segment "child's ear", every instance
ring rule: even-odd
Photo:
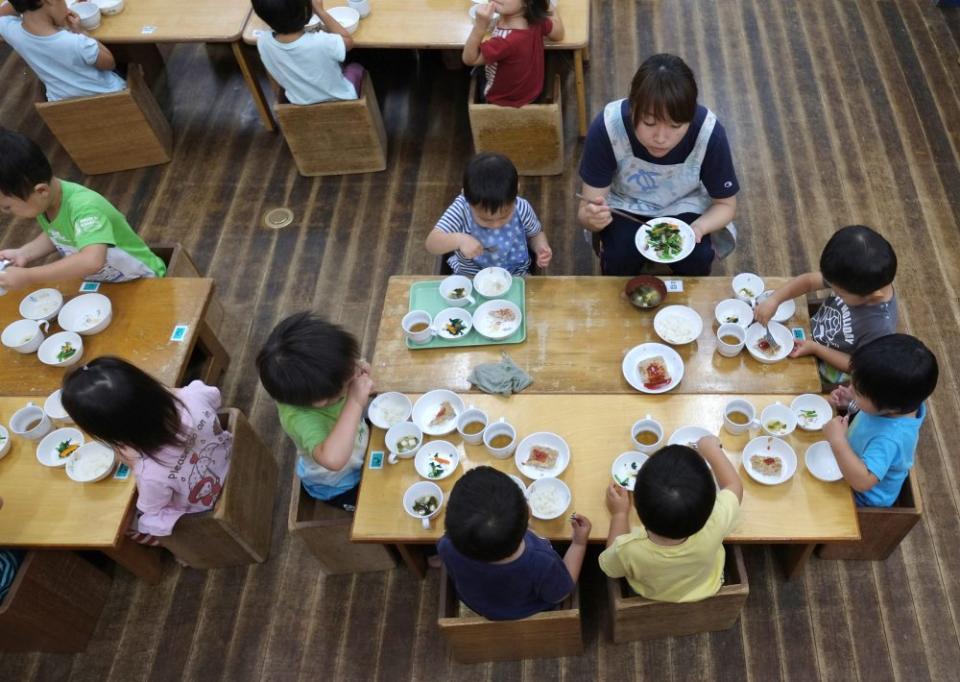
[[[38,194],[44,197],[49,196],[51,189],[50,185],[47,183],[38,183],[33,187],[34,193]]]

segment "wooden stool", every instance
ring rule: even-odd
[[[82,652],[85,648],[95,629],[110,589],[111,577],[75,553],[64,551],[30,551],[26,556],[6,597],[0,605],[0,652],[38,651],[64,653]]]
[[[726,546],[725,582],[717,594],[697,602],[677,603],[652,601],[636,595],[624,579],[607,579],[612,623],[612,636],[615,643],[688,635],[696,633],[724,630],[732,627],[738,618],[749,593],[749,587],[742,552],[738,546]]]
[[[170,126],[144,79],[142,69],[137,65],[130,65],[126,89],[115,93],[61,100],[53,102],[39,101],[35,103],[36,110],[82,172],[89,175],[106,173],[167,163],[171,160],[172,136]]]
[[[519,175],[555,175],[563,172],[564,160],[564,144],[560,74],[554,74],[552,90],[545,103],[534,103],[518,108],[476,103],[476,80],[472,80],[469,92],[468,111],[471,130],[475,151],[500,153],[510,158],[517,168]]]
[[[288,104],[284,93],[280,93],[275,109],[279,125],[296,163],[299,173],[304,176],[320,176],[383,171],[386,167],[387,146],[386,135],[376,96],[369,74],[365,70],[359,99],[353,100],[324,102],[310,105]]]
[[[172,535],[160,538],[160,544],[193,568],[209,569],[263,562],[267,558],[270,548],[274,501],[277,478],[277,467],[270,452],[264,445],[241,411],[235,408],[230,408],[218,414],[222,427],[234,435],[229,469],[220,496],[211,511],[183,515],[178,521]]]
[[[823,559],[883,561],[888,558],[915,525],[920,521],[922,514],[922,506],[919,488],[913,475],[908,475],[897,500],[892,507],[857,507],[857,514],[861,535],[860,541],[823,544],[818,547],[817,554]]]
[[[556,610],[542,612],[520,620],[492,621],[478,615],[460,616],[460,605],[453,584],[442,568],[438,625],[455,660],[462,663],[471,663],[546,657],[563,657],[580,655],[583,651],[579,597],[579,586]]]
[[[396,566],[396,561],[392,553],[383,545],[351,542],[350,537],[353,515],[345,511],[336,508],[312,497],[304,489],[294,470],[288,520],[288,529],[291,534],[300,537],[320,564],[324,573],[329,575],[390,570]]]

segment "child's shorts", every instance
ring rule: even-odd
[[[328,505],[342,509],[350,513],[355,513],[359,488],[359,485],[332,498],[321,501]]]

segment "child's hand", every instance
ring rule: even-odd
[[[756,321],[765,326],[770,322],[779,306],[773,299],[772,297],[768,297],[756,305],[754,312],[754,317]]]
[[[612,214],[608,206],[604,197],[598,197],[587,202],[584,208],[584,222],[595,231],[600,231],[612,222]]]
[[[535,251],[537,267],[544,268],[548,267],[552,259],[552,250],[549,245],[543,245]]]
[[[691,227],[695,237],[695,241],[698,245],[702,241],[704,234],[703,228],[695,223],[691,225]]]
[[[824,435],[827,440],[832,443],[842,440],[846,440],[847,432],[849,424],[849,416],[842,417],[837,416],[826,423],[823,428]]]
[[[374,389],[374,383],[371,377],[366,373],[359,373],[351,380],[348,392],[348,399],[353,401],[365,409],[370,395]]]
[[[607,489],[606,496],[606,503],[611,515],[615,515],[619,513],[625,514],[629,514],[631,501],[629,491],[614,483],[610,483]]]
[[[722,449],[722,443],[718,437],[712,434],[703,436],[698,440],[696,449],[701,456],[703,456],[706,449],[708,449],[711,445],[718,449]]]
[[[854,400],[853,389],[849,386],[839,386],[831,392],[828,398],[828,402],[833,406],[840,409],[848,409],[850,402]]]
[[[816,348],[821,344],[809,339],[805,339],[803,340],[795,340],[794,346],[789,355],[790,358],[797,358],[812,355],[816,355]]]
[[[371,372],[371,366],[366,360],[362,359],[357,362],[355,372],[355,376],[365,375],[369,375]]]
[[[30,283],[29,270],[26,268],[11,266],[0,272],[0,287],[9,290],[16,290],[26,288]]]
[[[580,514],[574,513],[570,518],[572,529],[572,540],[573,544],[586,545],[588,541],[590,532],[592,525],[588,518]]]
[[[68,10],[65,16],[65,25],[68,30],[75,33],[82,33],[83,29],[80,23],[80,18],[78,14],[72,10]]]
[[[0,259],[6,260],[10,261],[12,265],[19,267],[24,267],[28,265],[28,261],[26,256],[21,248],[16,249],[8,249],[0,250]]]
[[[460,237],[460,243],[458,249],[465,258],[472,259],[480,257],[484,252],[484,248],[481,242],[474,237],[468,234],[462,234]]]
[[[493,24],[494,18],[497,8],[494,2],[485,3],[479,4],[476,13],[476,25],[480,27],[490,28]]]

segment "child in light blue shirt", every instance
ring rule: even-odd
[[[851,357],[852,381],[851,386],[835,389],[831,400],[861,410],[853,417],[836,417],[825,425],[824,434],[830,444],[844,478],[856,492],[855,497],[858,506],[888,507],[895,503],[913,462],[920,428],[926,415],[924,402],[935,389],[938,377],[938,363],[932,352],[919,339],[903,334],[893,334],[879,338],[856,349]]]

